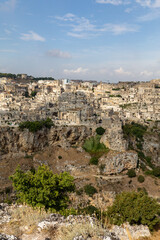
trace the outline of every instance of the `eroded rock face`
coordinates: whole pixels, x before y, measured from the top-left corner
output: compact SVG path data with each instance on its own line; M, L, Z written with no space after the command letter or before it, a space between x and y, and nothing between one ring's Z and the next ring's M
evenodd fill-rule
M0 224L3 224L9 222L11 218L11 216L9 212L9 206L5 203L1 203L0 206Z
M106 130L101 139L101 142L105 144L104 145L110 149L117 151L126 151L127 149L127 141L123 138L122 123L119 118L109 118L111 119L106 119L103 124L103 126Z
M34 152L41 151L45 148L45 147L54 145L56 143L63 147L68 147L72 144L82 144L84 140L85 139L92 134L91 130L88 128L83 126L79 127L75 127L73 126L71 127L52 127L50 130L45 128L35 133L29 132L30 131L26 129L23 131L21 131L17 128L12 128L6 127L0 128L0 158L4 155L10 154L11 156L15 154L16 155L17 153L21 155L30 154Z
M0 234L0 240L20 240L20 239L12 235Z
M132 151L128 151L124 152L110 152L106 155L102 156L99 160L100 165L101 164L104 164L105 168L104 166L103 174L116 174L120 173L125 170L138 167L137 166L138 160L138 156L136 152Z
M125 224L122 225L124 226L115 226L117 225L113 226L113 227L111 231L113 231L116 235L120 237L120 239L127 240L133 239L137 240L141 237L143 238L150 237L151 235L148 227L143 225L136 225L132 226L127 223Z
M144 136L143 149L142 151L144 152L145 156L150 156L152 159L152 161L155 165L160 166L160 135L156 133L152 133L154 134L145 134Z

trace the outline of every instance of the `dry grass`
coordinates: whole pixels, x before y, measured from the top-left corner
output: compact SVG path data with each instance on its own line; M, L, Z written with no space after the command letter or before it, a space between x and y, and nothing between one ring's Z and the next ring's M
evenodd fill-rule
M147 238L148 237L138 239L141 240L160 240L160 230L158 231L153 233L152 236Z
M33 233L36 229L37 228L37 224L50 215L43 210L34 209L28 206L22 205L23 206L18 206L12 209L11 212L11 218L10 222L9 222L3 226L1 226L1 232L8 234L12 234L18 237L19 237L24 233L29 234Z
M80 224L76 223L78 224L68 225L70 226L61 227L58 234L57 240L70 240L77 236L82 236L86 239L88 237L89 237L94 240L98 240L102 238L99 237L102 236L105 234L106 230L101 227L101 226L97 224L98 225L93 225L93 226L89 223L84 224Z

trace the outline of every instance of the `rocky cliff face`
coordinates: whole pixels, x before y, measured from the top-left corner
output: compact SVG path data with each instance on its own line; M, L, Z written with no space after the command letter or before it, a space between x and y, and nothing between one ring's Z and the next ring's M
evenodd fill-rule
M53 127L49 130L50 129L44 128L36 133L28 132L30 131L26 129L23 131L21 131L17 128L6 127L0 128L0 158L2 158L2 156L10 154L11 155L17 154L21 155L30 154L34 152L41 151L46 148L45 147L54 145L55 143L58 144L63 147L68 147L72 145L81 145L86 138L91 135L92 135L92 130L89 128L81 126L82 127Z
M113 152L115 153L109 152L105 157L105 155L100 158L100 163L104 165L103 173L108 175L109 174L115 174L120 173L125 170L138 167L137 166L138 160L138 156L136 152L132 151L128 151L124 152Z
M160 132L159 134L157 133L146 133L144 136L143 149L142 151L144 152L145 156L150 156L152 159L152 161L155 165L160 166Z

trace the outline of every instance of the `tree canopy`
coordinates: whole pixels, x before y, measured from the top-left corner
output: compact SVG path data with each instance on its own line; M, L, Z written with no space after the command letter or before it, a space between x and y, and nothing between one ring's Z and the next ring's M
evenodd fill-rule
M54 174L47 166L43 165L36 170L32 170L25 172L18 167L15 172L10 178L13 183L13 187L15 188L18 200L18 202L25 203L34 207L45 208L45 210L54 210L58 211L67 207L67 204L69 200L68 193L74 190L74 179L69 173L65 172L58 174Z

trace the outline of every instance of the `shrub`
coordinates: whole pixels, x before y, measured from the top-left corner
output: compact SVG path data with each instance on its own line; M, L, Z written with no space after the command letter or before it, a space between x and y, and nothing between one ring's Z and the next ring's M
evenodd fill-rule
M80 188L76 190L76 194L80 196L81 195L83 194L83 188Z
M136 173L134 169L129 169L127 173L128 177L132 178L135 177L136 177Z
M96 193L97 193L97 189L93 186L90 184L84 186L84 190L87 195L92 196Z
M38 132L36 131L43 129L41 128L45 127L50 129L52 125L53 126L54 125L52 120L49 118L45 119L47 120L35 121L29 121L23 122L19 124L19 129L23 131L25 128L29 129L30 132Z
M112 206L108 208L107 213L108 218L110 222L110 223L118 225L120 225L125 222L129 222L131 225L134 224L140 224L147 225L151 231L160 221L160 218L157 216L160 215L160 206L157 202L157 201L153 199L144 193L145 192L139 191L141 192L124 192L116 196L116 198Z
M99 135L103 135L105 133L105 129L101 127L99 127L96 129L96 133Z
M37 171L30 171L24 172L19 168L16 169L16 172L9 178L12 180L14 188L15 188L17 196L19 202L25 203L32 206L33 207L45 208L45 210L51 209L54 210L59 210L65 208L66 208L67 204L69 200L67 193L73 191L74 189L73 177L68 173L64 172L58 175L59 174L53 174L53 173L47 166L43 165L39 167Z
M92 157L90 160L90 164L94 165L98 165L98 158L96 157Z
M86 214L91 216L94 215L98 218L100 218L100 210L94 206L92 205L88 205L87 207L78 209L78 214L85 214L86 216Z
M62 159L62 156L58 156L58 159Z
M143 175L139 175L138 178L138 182L142 183L146 180L145 179Z
M153 171L153 175L157 177L160 177L160 167L154 167Z
M139 124L137 123L132 122L131 124L126 124L123 126L123 130L124 138L127 139L129 138L127 137L133 137L133 136L137 138L135 139L140 139L138 140L143 141L143 137L145 132L147 131L147 127Z

